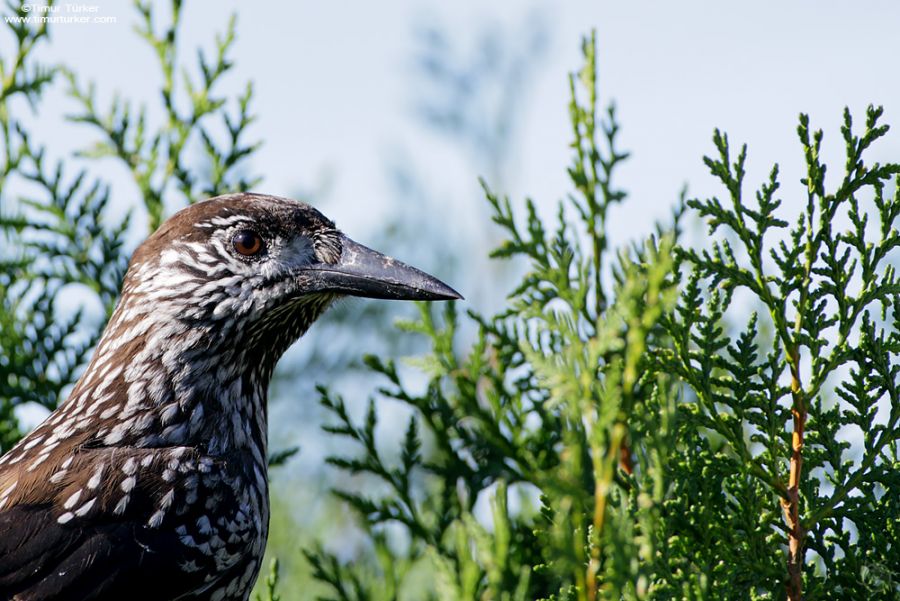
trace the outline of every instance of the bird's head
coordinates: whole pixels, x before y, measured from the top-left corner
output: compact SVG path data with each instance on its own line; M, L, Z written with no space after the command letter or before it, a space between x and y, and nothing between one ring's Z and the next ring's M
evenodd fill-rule
M257 349L274 359L304 332L334 298L346 295L386 299L445 300L461 298L459 294L436 278L357 243L340 232L331 221L306 203L265 195L244 193L217 197L188 207L167 220L134 254L123 288L123 319L131 311L191 330L207 347L219 340Z
M68 455L79 445L92 448L120 446L147 448L200 445L212 454L247 448L259 468L264 470L266 453L266 390L277 360L335 298L346 295L393 299L450 300L461 296L439 280L352 241L316 209L297 201L256 194L233 194L198 203L172 216L135 251L123 284L122 295L89 364L65 403L31 435L48 449L34 465L48 459L51 450Z

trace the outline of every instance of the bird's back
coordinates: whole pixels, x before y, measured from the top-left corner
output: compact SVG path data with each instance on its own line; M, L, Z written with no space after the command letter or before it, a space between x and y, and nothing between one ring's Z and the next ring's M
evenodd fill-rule
M176 447L155 449L87 448L51 469L44 487L31 486L24 496L7 494L7 507L0 510L0 598L20 601L79 599L198 599L223 600L244 599L255 579L264 547L267 517L266 494L242 456L212 458L193 448ZM0 482L24 482L29 465L22 462L0 464Z

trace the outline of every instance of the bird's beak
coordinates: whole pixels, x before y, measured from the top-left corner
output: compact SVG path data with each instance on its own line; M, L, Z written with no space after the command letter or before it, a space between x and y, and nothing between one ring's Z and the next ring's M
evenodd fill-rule
M304 274L311 279L310 283L314 289L324 292L333 292L354 296L383 299L402 300L451 300L463 298L460 294L441 281L426 273L357 243L345 236L341 236L342 252L339 260L333 264L320 263L311 265L304 269Z

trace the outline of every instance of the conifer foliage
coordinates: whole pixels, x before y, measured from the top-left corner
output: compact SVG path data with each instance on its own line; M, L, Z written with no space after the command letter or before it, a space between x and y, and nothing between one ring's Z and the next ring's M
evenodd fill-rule
M397 461L376 439L377 404L373 401L362 424L352 421L342 400L323 390L322 402L335 416L327 431L356 443L357 452L329 459L335 467L382 482L381 495L336 491L357 513L375 552L346 565L322 549L306 551L319 579L332 585L332 599L701 599L895 598L900 592L897 460L900 412L897 394L896 261L899 164L865 164L862 154L889 130L878 122L883 110L869 107L861 134L854 131L849 110L844 117L845 171L835 189L827 190L820 154L823 135L801 114L798 132L806 163L803 211L791 227L781 206L777 165L750 202L744 197L746 146L733 161L726 135L714 132L715 157L704 160L728 198L690 199L677 210L673 225L613 255L606 245L609 208L626 197L612 182L613 170L627 156L616 148L617 125L613 109L598 118L593 39L584 43L586 66L572 81L573 162L569 172L574 192L561 202L552 225L541 219L533 201L526 200L523 213L485 187L494 220L507 236L494 257L524 260L529 269L498 316L466 315L479 328L475 343L463 349L456 338L460 317L452 306L440 317L423 305L420 320L402 326L431 340L432 353L414 360L431 378L424 391L406 386L396 365L371 356L368 364L386 380L379 393L412 409ZM677 242L682 211L709 224L711 247L696 248ZM435 573L427 592L417 589L414 566L424 563ZM481 497L490 498L489 516L475 508Z
M750 203L744 197L746 145L732 162L727 136L716 131L713 139L718 155L704 162L725 187L727 199L689 200L688 205L707 221L711 235L729 230L707 249L678 248L679 259L690 269L676 312L664 320L673 346L657 350L662 364L689 386L695 399L683 405L686 422L699 432L714 432L722 447L705 467L724 481L718 492L732 509L709 503L724 525L737 526L737 517L764 517L723 531L712 552L719 557L726 548L741 556L756 558L743 577L747 583L773 591L785 579L790 599L809 598L891 598L900 593L898 543L900 483L897 476L900 409L897 356L900 342L896 325L900 288L894 265L900 240L895 224L900 211L897 164L865 164L862 154L889 130L878 122L883 109L869 106L861 132L855 132L850 112L845 110L841 132L847 158L838 184L831 189L825 183L826 167L819 159L824 132L810 130L809 116L801 114L797 131L805 157L806 175L801 181L804 208L792 227L781 215L777 164ZM748 291L760 309L732 334L722 324L736 323L742 307L735 299L736 290ZM787 543L786 576L781 547ZM772 500L779 500L782 517Z

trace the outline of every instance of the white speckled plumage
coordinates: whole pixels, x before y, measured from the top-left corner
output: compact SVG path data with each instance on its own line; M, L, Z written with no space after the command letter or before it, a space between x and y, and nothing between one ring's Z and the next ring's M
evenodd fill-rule
M389 298L455 299L457 294L433 278L353 243L337 231L333 224L309 205L269 196L238 194L198 203L172 217L136 251L123 284L122 295L87 368L67 400L48 419L0 459L0 600L98 599L246 601L265 549L269 509L267 484L266 391L276 362L287 347L302 335L335 296L342 293ZM367 253L375 272L373 285L357 263L360 253ZM238 235L262 245L248 253L239 252ZM354 264L341 273L342 254L352 256Z

